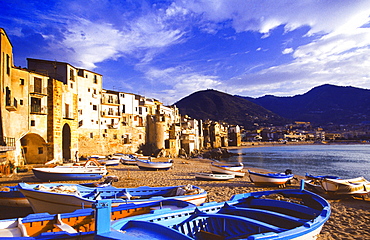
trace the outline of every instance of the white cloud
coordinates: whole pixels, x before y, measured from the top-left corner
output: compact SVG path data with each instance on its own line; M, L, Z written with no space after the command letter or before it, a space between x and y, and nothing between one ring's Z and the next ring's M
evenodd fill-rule
M294 51L293 48L287 48L282 51L283 54L288 54L293 52Z

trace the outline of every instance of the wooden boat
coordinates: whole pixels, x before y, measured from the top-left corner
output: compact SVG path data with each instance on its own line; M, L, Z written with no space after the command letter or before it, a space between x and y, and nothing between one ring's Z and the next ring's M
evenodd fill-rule
M180 239L270 239L316 239L324 224L328 220L331 211L329 203L323 198L311 192L304 190L302 186L301 189L291 189L255 192L236 195L232 197L229 201L222 203L206 203L191 210L187 209L145 214L114 221L111 225L98 229L95 239L161 239L164 232L164 227L167 227L166 235L170 236L168 231L178 232ZM97 222L100 221L99 217L104 219L103 215L98 215ZM155 230L161 228L160 232Z
M90 208L86 209L80 209L71 213L53 214L43 213L31 214L23 218L8 219L0 220L0 239L67 239L93 239L94 232L96 228L95 221L95 210ZM140 204L126 204L111 208L107 221L108 222L121 219L129 216L133 216L141 214L149 213L153 211L162 211L165 209L177 210L176 209L194 208L196 206L188 202L177 200L166 200ZM103 203L98 201L95 205L95 208L102 207Z
M333 179L325 178L320 181L321 186L328 194L341 195L365 195L369 193L370 193L370 182L366 180L366 179L362 177L357 177L359 178L347 179Z
M219 166L229 170L235 171L239 171L243 170L244 166L243 163L228 163L216 161L214 161L210 163L215 166Z
M33 172L36 177L44 181L55 181L86 180L98 180L108 173L107 172L106 167L101 165L95 160L88 160L84 165L64 166L58 166L51 168L32 168Z
M231 166L227 164L226 165L214 164L214 162L212 162L210 168L213 173L219 173L233 175L236 177L244 177L245 173L246 172L242 172L243 166L240 169L240 166Z
M305 176L306 179L315 180L321 180L326 178L331 179L339 179L341 178L337 176L327 175L313 175L306 173Z
M0 188L0 205L4 206L17 207L30 207L30 205L26 197L21 193L17 187L18 186L3 186L1 187Z
M4 187L0 187L0 205L4 206L17 207L31 207L30 203L29 202L25 196L21 193L18 187L19 186L2 186ZM112 186L113 182L117 182L118 181L118 177L114 176L106 176L104 180L104 181L99 182L83 183L79 184L86 187L103 187Z
M331 179L339 179L341 178L337 176L327 175L313 175L306 173L305 176L306 179L304 180L305 186L305 188L316 193L324 194L327 192L322 188L321 184L321 180L326 178Z
M136 160L137 162L138 158L131 154L123 154L119 157L121 157L120 162L125 165L137 165Z
M201 172L203 173L194 173L196 180L202 180L217 181L221 181L230 180L235 178L235 175L225 174L219 174L209 173L205 173Z
M112 200L112 205L117 206L123 204L134 203L136 204L169 199L174 199L186 201L198 205L202 203L206 200L207 194L204 190L198 187L190 185L182 186L158 187L151 187L143 186L136 188L116 188L112 186L91 188L75 184L65 184L55 183L35 184L19 183L18 188L26 197L30 203L32 208L35 213L44 212L53 213L62 213L71 212L81 208L91 208L97 199L108 199Z
M150 159L148 160L142 160L138 159L136 162L137 165L140 169L145 170L169 170L173 165L173 161L174 160L170 159L167 161L151 161Z
M276 186L282 186L286 184L289 180L293 179L294 175L287 172L283 173L259 173L252 171L248 170L249 175L251 182L252 182L257 185Z

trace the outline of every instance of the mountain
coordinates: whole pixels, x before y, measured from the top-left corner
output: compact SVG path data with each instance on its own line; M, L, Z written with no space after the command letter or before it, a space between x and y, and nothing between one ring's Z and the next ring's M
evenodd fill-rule
M309 121L315 124L319 124L323 125L332 123L335 124L356 124L370 120L370 90L352 87L345 87L326 84L314 88L302 95L298 95L291 97L279 97L268 95L259 98L241 97L243 99L249 100L283 117L297 121Z
M175 105L179 108L181 115L187 115L193 118L206 120L207 119L218 121L224 121L231 124L244 126L246 128L252 127L254 123L258 123L260 125L270 124L279 125L287 123L287 120L272 112L246 99L214 90L202 90L194 93L186 97L175 103Z

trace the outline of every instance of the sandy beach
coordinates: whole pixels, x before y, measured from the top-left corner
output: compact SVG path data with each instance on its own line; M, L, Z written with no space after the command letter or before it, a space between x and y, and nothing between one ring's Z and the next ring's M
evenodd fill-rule
M191 184L204 188L208 193L208 201L225 201L230 199L230 197L236 194L257 191L262 191L272 189L272 188L255 187L250 181L247 175L243 178L237 178L227 181L200 181L196 180L193 174L196 172L209 172L210 168L210 160L196 158L188 159L174 158L174 168L167 171L144 171L135 166L122 165L109 167L109 175L114 175L118 177L119 181L114 183L115 187L165 186L184 185ZM336 200L329 200L332 208L332 213L330 218L324 226L318 239L322 240L333 239L369 239L370 233L370 202L353 199L338 199ZM11 176L3 176L0 180L0 185L15 185L19 182L37 183L40 181L34 177L32 171L15 174ZM296 188L300 185L298 181L286 187L288 188ZM248 169L262 171L262 169L245 168ZM303 176L296 176L299 180Z

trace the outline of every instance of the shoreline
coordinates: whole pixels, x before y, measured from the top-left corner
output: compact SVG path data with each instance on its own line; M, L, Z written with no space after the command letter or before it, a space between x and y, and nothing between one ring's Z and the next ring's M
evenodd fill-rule
M191 184L205 189L208 193L207 202L215 201L219 202L229 200L231 196L241 193L270 190L277 188L255 186L250 180L247 173L244 178L237 178L226 181L204 181L196 180L194 176L194 172L209 172L211 159L193 158L189 159L173 158L174 162L174 168L167 171L145 171L141 170L136 166L123 165L108 167L109 175L116 175L120 180L112 185L118 187L122 187L133 188L141 186L174 186ZM364 236L370 236L370 230L368 226L370 218L370 202L362 201L353 199L340 199L336 200L328 200L332 207L332 213L329 219L325 224L318 238L320 240L345 239L363 239ZM0 185L16 185L20 182L26 182L32 184L43 183L33 176L32 170L27 172L15 174L9 177L4 177L0 178ZM289 185L285 188L299 188L299 182L294 181L292 185ZM244 172L248 169L263 172L269 171L264 169L245 167ZM81 183L89 181L62 181L61 183ZM299 180L304 177L295 175ZM3 211L5 207L1 206L0 210Z

